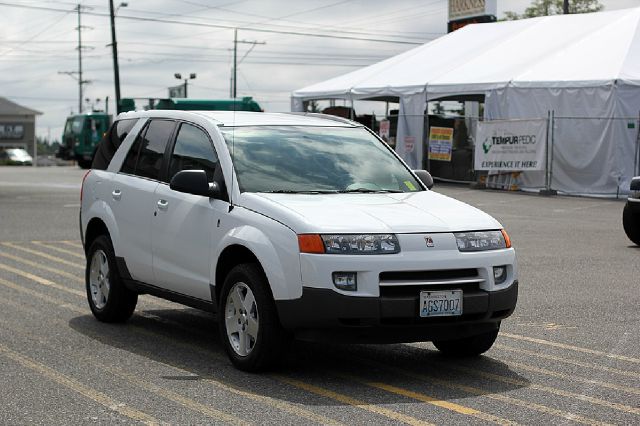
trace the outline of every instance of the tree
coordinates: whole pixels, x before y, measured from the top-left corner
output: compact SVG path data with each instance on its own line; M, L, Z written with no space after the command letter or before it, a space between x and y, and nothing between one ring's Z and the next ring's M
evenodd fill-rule
M563 14L563 0L534 0L530 6L526 8L523 14L519 14L509 11L505 12L505 20L513 20L530 18L544 16ZM569 12L572 14L597 12L603 9L603 5L597 0L569 0Z

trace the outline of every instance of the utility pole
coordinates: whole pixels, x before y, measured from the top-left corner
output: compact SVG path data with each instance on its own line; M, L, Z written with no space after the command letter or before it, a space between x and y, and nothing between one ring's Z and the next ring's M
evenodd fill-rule
M78 114L81 114L83 110L83 86L91 81L83 79L82 62L82 53L83 49L88 47L82 45L82 37L81 33L83 28L90 28L81 26L81 17L82 9L88 7L79 4L73 9L77 11L78 26L76 29L78 32L78 44L76 48L78 51L78 67L77 71L58 71L58 74L66 74L78 81L78 90L79 94L78 101Z
M237 97L237 65L243 61L246 57L253 49L257 45L265 45L266 42L251 41L243 40L238 40L237 35L237 27L234 30L234 40L233 57L233 61L231 93L231 98L234 99ZM238 62L237 57L237 47L238 43L247 44L252 45L242 58Z
M79 2L77 6L78 26L78 61L78 66L79 88L79 99L78 110L79 114L82 114L83 108L82 110L83 90L82 59L82 46L81 33L82 29L81 22L81 5Z
M114 71L115 98L116 106L116 114L120 113L120 99L121 101L119 72L118 57L116 36L115 27L115 16L113 0L110 0L110 15L112 46L113 65Z
M563 12L564 14L568 14L570 13L569 8L569 0L564 0L563 3Z

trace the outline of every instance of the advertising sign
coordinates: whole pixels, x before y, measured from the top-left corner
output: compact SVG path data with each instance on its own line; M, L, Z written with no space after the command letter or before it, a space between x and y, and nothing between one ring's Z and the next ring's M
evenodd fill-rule
M389 142L390 132L390 121L385 119L384 120L380 120L379 125L379 135L381 139L388 143Z
M478 121L475 149L475 170L502 171L544 170L545 166L546 130L546 119L536 119L532 120Z
M0 139L22 139L24 136L24 125L20 124L0 124Z
M428 156L428 160L447 161L451 162L452 150L453 128L435 127L431 127L429 133Z
M169 98L185 98L185 86L181 84L181 85L170 87L168 88Z
M485 15L497 16L497 0L449 0L449 21L453 21L471 17L475 17Z

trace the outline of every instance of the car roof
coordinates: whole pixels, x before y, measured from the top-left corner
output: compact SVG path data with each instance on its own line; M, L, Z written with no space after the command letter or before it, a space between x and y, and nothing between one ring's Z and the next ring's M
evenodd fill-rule
M346 119L330 115L309 113L272 113L237 111L190 111L168 110L152 110L148 111L140 111L123 113L119 115L119 119L146 117L156 117L184 119L195 116L203 117L210 120L219 126L264 126L268 125L297 126L353 127L357 127L361 126L360 124Z

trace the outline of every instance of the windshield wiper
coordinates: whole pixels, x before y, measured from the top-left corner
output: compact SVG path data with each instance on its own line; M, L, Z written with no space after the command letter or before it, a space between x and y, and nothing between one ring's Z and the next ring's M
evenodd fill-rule
M360 188L356 188L358 189L342 190L336 192L343 193L401 193L404 192L400 190L382 189L374 189Z

